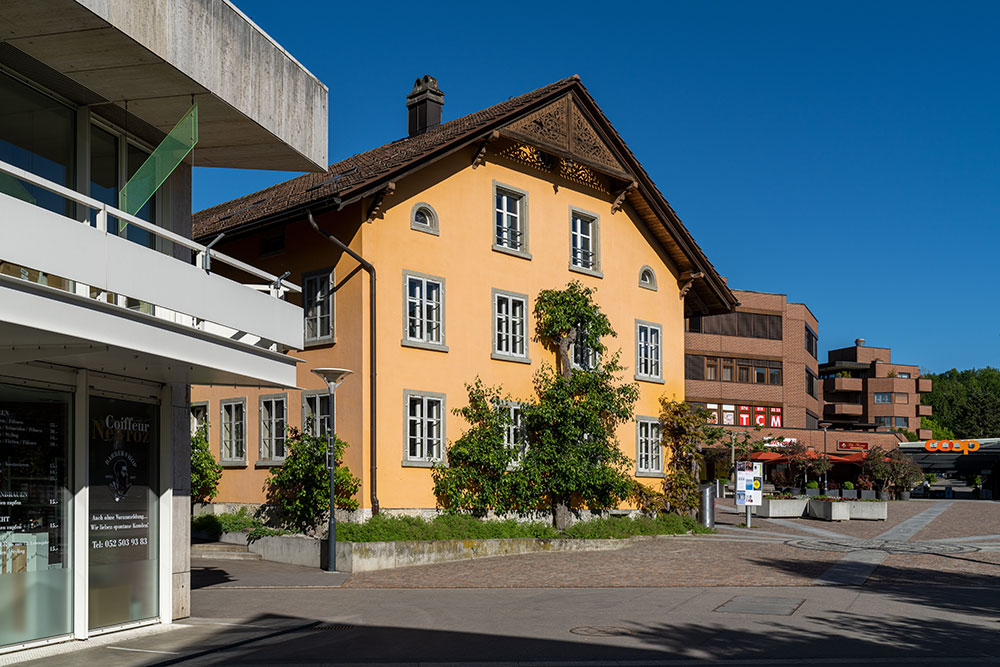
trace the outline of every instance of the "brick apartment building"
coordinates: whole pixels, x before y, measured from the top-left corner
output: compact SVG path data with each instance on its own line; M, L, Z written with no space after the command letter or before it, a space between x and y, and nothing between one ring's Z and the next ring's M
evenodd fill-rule
M741 304L733 313L687 319L685 338L685 388L688 402L707 408L712 414L711 421L723 425L781 428L816 429L822 414L822 397L818 379L818 321L805 304L788 302L786 295L750 291L732 290Z
M920 404L920 394L932 391L931 379L921 378L919 368L914 365L892 363L890 348L865 347L865 340L858 338L854 346L828 351L828 362L820 365L819 370L825 403L822 417L837 429L860 430L883 430L900 428L916 433L920 440L932 438L932 430L921 428L921 417L932 415L932 406Z

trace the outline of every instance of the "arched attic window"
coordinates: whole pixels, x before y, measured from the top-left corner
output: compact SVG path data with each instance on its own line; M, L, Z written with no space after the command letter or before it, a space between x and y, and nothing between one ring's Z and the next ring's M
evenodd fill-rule
M657 285L655 273L652 268L645 264L640 270L639 279L639 286L653 291L657 291Z
M439 223L437 214L429 204L420 201L411 208L411 229L435 235L439 235Z

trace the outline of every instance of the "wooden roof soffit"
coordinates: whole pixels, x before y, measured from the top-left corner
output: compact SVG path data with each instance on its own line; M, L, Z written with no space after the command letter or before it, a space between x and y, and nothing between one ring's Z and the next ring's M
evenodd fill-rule
M393 194L396 186L395 183L390 181L386 186L375 195L366 217L366 223L372 223L377 218L382 218L382 207L385 197Z
M483 164L485 161L487 150L491 142L495 141L500 135L498 131L494 130L480 142L478 149L472 163L472 168L475 169Z
M633 181L617 194L616 198L611 207L611 213L613 214L622 210L626 199L629 193L638 188L638 182Z
M686 317L696 314L703 315L709 314L710 310L698 293L698 290L694 290L690 292L690 296L693 297L694 307L690 307L692 300L684 299L685 318Z

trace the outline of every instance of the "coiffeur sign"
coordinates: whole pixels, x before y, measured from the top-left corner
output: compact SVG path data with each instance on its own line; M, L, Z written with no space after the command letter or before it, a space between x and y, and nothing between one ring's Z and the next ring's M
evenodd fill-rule
M965 456L970 452L978 451L980 448L980 443L975 440L940 440L936 441L932 440L926 442L924 446L927 451L936 452L934 451L947 452L959 452Z

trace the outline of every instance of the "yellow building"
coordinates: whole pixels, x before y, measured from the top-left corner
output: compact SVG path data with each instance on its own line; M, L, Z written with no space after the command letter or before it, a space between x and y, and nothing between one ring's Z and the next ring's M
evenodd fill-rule
M619 335L608 346L622 349L622 362L641 389L634 422L617 433L621 449L636 462L638 477L662 477L662 456L652 423L661 395L684 399L684 316L732 311L736 299L580 81L574 76L458 119L441 124L443 95L432 77L419 78L407 100L410 136L334 164L325 174L309 174L195 214L195 238L205 243L226 232L215 248L279 274L287 271L303 288L306 348L299 353L298 391L217 386L192 388L193 418L210 420L210 442L225 469L217 502L261 502L266 473L284 457L283 427L299 427L309 414L329 415L325 385L309 370L320 366L353 370L335 394L334 429L350 445L345 461L362 481L361 511L434 509L430 466L466 426L451 410L466 404L466 384L479 377L516 397L531 398L533 373L553 356L534 340L533 306L538 291L578 281L597 290L597 300ZM321 237L309 224L308 215L375 268L376 285L356 259Z

